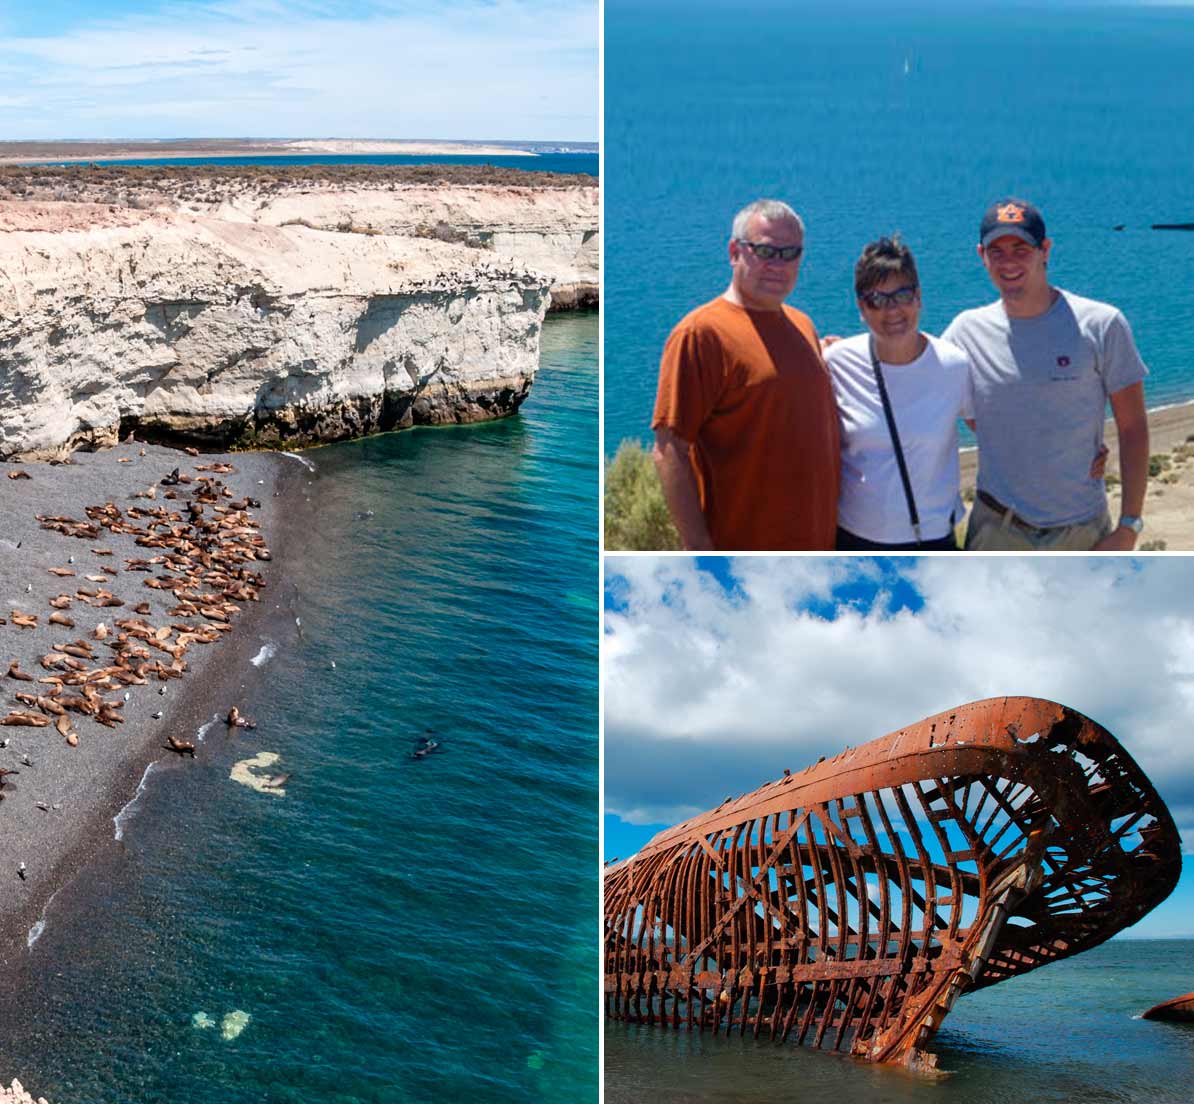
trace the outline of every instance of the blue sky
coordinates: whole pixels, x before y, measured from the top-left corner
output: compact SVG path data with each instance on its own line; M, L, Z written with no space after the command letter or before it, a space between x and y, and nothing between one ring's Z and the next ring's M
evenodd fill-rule
M1194 853L1194 562L1191 558L965 557L883 560L817 557L708 559L607 556L604 635L605 859L628 856L664 827L817 760L966 701L1007 694L1037 696L1063 702L1106 725L1149 775L1178 823L1187 857ZM1173 896L1131 931L1134 936L1194 935L1194 860L1186 858L1187 873Z
M597 0L446 0L442 2L283 0L106 0L91 4L58 0L27 4L0 2L0 138L322 137L563 140L590 141L597 139Z

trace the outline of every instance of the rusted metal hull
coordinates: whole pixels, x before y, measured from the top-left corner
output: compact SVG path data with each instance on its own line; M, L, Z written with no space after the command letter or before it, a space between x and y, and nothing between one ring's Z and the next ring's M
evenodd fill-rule
M1138 920L1170 894L1180 874L1180 841L1172 817L1144 774L1106 729L1063 705L1032 698L996 698L960 706L776 781L659 834L636 856L607 868L605 880L605 998L607 1015L616 1020L760 1036L845 1051L867 1059L931 1069L937 1058L923 1050L959 996L1093 947Z
M1156 1005L1141 1015L1143 1019L1177 1022L1183 1022L1194 1023L1194 991L1171 999Z

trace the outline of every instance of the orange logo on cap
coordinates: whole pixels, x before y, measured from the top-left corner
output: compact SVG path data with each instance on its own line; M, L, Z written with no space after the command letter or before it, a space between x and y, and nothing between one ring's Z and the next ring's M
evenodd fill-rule
M997 207L997 218L1000 223L1020 223L1024 221L1025 209L1018 205L1010 203Z

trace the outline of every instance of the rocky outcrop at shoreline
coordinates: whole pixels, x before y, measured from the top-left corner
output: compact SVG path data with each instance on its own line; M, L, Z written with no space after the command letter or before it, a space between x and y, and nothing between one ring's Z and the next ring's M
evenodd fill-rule
M134 428L143 437L213 446L276 446L338 439L416 424L474 421L513 413L525 398L537 367L539 332L551 285L547 276L496 255L451 242L381 233L328 233L294 221L285 226L111 205L19 202L0 204L0 457L59 457L76 448L109 445Z
M6 1087L0 1084L0 1104L48 1104L44 1097L35 1098L25 1090L19 1080L14 1079L10 1087Z

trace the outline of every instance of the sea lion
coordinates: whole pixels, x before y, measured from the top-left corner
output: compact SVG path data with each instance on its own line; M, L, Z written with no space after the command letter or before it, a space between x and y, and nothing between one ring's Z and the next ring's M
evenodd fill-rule
M19 611L13 610L10 616L13 625L25 628L34 628L37 624L37 616L22 613Z
M76 575L75 571L69 568L59 567L53 567L46 569L51 573L61 577L72 577Z
M237 707L233 706L227 715L226 722L229 727L235 727L249 729L256 729L256 723L246 718L241 716Z
M60 612L55 612L48 617L48 622L66 627L75 627L75 622L68 616Z
M190 755L193 759L196 754L195 746L193 742L180 740L171 735L167 735L167 744L164 746L180 755Z
M48 717L40 714L21 712L11 712L0 720L0 725L24 727L46 727L51 723Z
M7 473L9 480L32 479L28 472L22 470L18 470Z
M72 603L71 595L61 594L48 602L52 607L58 610L69 608Z

